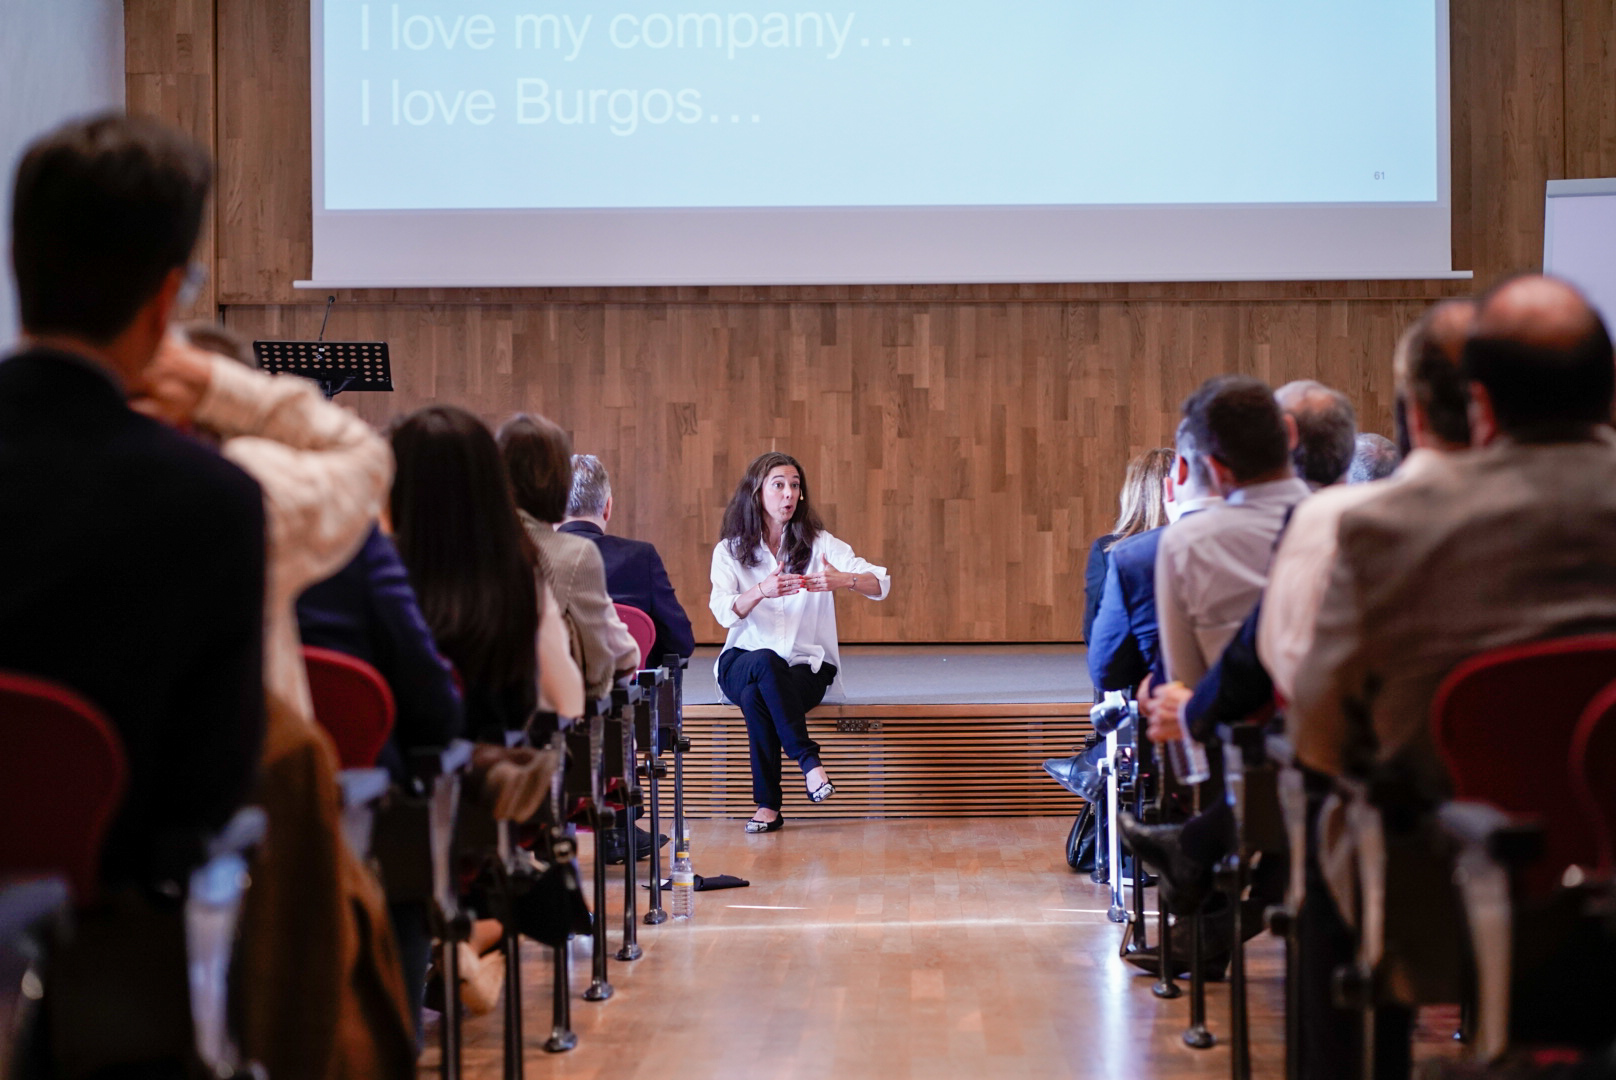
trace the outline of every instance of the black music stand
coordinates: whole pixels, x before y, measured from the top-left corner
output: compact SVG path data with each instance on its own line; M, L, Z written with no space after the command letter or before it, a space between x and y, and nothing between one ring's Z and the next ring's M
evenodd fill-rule
M260 369L267 372L292 374L317 381L328 400L343 391L392 391L389 345L385 342L268 341L254 341L253 347Z

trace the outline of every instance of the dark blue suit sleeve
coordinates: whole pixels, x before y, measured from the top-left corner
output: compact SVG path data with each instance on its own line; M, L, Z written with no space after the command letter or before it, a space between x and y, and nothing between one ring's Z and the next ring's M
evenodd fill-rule
M447 662L439 655L432 635L421 613L406 570L391 542L379 537L380 542L367 543L369 558L366 569L377 660L376 666L393 691L398 710L393 739L402 750L443 745L462 734L464 710Z
M1147 660L1131 625L1116 559L1111 559L1105 575L1097 613L1093 622L1088 655L1091 678L1097 690L1122 690L1137 686L1148 671Z
M1216 662L1201 679L1184 709L1184 721L1195 738L1205 741L1214 736L1219 725L1230 725L1244 721L1269 706L1273 702L1274 686L1257 653L1257 629L1261 606L1259 602Z
M1093 643L1093 625L1099 610L1110 561L1105 547L1113 540L1110 534L1097 538L1091 546L1085 570L1085 602L1082 629L1085 642Z
M657 628L657 641L664 649L676 652L686 659L694 652L695 645L691 623L677 597L660 555L653 547L649 552L652 606L649 612ZM645 663L660 662L661 656L643 659Z

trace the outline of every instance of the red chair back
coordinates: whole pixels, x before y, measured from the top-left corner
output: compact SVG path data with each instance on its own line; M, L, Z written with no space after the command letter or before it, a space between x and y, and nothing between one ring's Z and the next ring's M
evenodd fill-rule
M351 656L330 649L303 647L316 719L330 735L336 747L341 768L373 768L393 728L396 715L395 701L389 685L372 666Z
M641 609L628 605L618 603L613 605L619 617L627 627L640 649L642 667L653 667L660 658L653 658L651 654L656 638L655 625L650 616Z
M1528 894L1540 896L1552 891L1569 865L1594 866L1601 860L1598 842L1567 778L1574 733L1591 701L1616 677L1616 635L1595 635L1526 643L1493 650L1463 662L1445 679L1432 705L1433 737L1450 770L1458 798L1488 803L1504 811L1536 818L1546 831L1545 853L1526 872Z
M87 905L96 898L102 842L105 832L124 795L127 780L125 756L117 734L98 708L71 691L41 679L0 671L0 876L51 872L67 878L77 905Z
M1600 858L1597 869L1604 876L1616 871L1616 681L1599 692L1584 711L1573 737L1570 759L1571 782L1574 795L1595 832Z

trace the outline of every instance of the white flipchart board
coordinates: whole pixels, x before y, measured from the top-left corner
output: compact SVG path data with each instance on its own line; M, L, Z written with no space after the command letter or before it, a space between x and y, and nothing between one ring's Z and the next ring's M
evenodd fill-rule
M1601 313L1608 326L1616 330L1616 178L1548 181L1546 194L1544 264L1545 272L1565 278L1580 288Z

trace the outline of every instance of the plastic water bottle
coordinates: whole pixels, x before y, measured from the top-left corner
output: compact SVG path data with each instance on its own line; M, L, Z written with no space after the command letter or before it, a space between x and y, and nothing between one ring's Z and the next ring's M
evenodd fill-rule
M685 921L693 917L695 910L694 873L689 851L689 837L687 831L680 839L675 854L671 875L671 894L669 910L674 920Z
M1211 775L1209 758L1204 745L1185 732L1181 738L1169 740L1166 745L1171 768L1179 783L1189 787L1208 781Z

